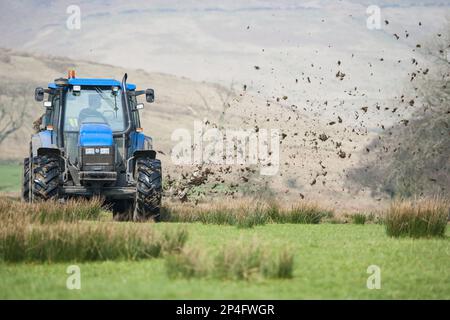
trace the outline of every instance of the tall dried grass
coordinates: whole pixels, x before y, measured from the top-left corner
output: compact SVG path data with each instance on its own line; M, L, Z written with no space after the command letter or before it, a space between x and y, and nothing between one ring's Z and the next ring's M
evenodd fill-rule
M288 249L284 249L278 254L276 253L267 246L261 244L255 240L253 242L247 243L242 242L232 243L223 247L216 256L214 265L216 275L220 278L246 280L261 276L268 278L291 278L293 274L293 270L294 260L293 255Z
M184 204L175 203L165 204L162 217L164 221L177 222L200 222L205 224L234 225L244 228L248 228L269 223L279 223L312 224L320 223L323 218L334 216L331 210L322 208L316 204L303 202L289 207L285 207L273 202L268 203L251 199L241 199L231 202L221 201L217 201L210 203L202 203L197 205L182 203Z
M249 243L241 241L234 242L224 246L214 255L209 256L206 251L197 249L186 248L176 255L169 256L166 260L166 270L170 278L180 277L184 278L203 277L212 277L221 279L248 280L263 278L292 278L294 267L294 255L289 249L285 248L278 252L256 240Z
M449 199L433 198L426 199L404 200L394 201L386 213L384 220L386 227L386 231L389 236L396 237L407 236L415 238L424 237L441 237L445 235L446 227L448 222L450 211L450 203Z
M112 222L81 222L67 223L61 222L44 225L40 224L23 225L3 222L0 225L0 260L11 262L28 261L51 262L74 261L123 260L135 260L158 257L165 253L172 253L181 251L187 239L186 229L178 229L161 233L155 231L149 225L131 224L120 224Z
M279 223L306 224L317 224L321 222L325 218L329 218L334 215L333 211L320 207L317 203L301 202L288 207L283 207L276 203L271 203L268 207L267 211L272 222Z
M186 247L177 254L170 255L166 257L165 262L165 266L167 274L169 278L197 278L206 277L210 275L213 266L206 250L198 248Z
M88 200L80 199L67 201L63 203L52 201L30 204L3 198L0 198L0 260L11 262L26 261L46 261L50 262L67 261L87 261L120 259L133 260L158 257L165 253L180 252L187 240L187 231L179 228L156 233L150 224L132 224L116 223L109 221L101 221L102 213L107 208L103 208L103 200L99 198Z
M43 224L61 222L59 221L69 222L73 222L81 220L97 220L100 218L102 211L107 210L103 205L103 199L96 197L89 199L71 199L64 202L52 201L33 203L27 203L16 201L6 198L0 198L0 220L5 221L10 220L25 223L39 223Z

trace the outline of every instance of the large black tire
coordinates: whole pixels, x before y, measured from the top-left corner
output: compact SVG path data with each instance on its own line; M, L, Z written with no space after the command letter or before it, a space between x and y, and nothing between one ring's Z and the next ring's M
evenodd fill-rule
M60 166L58 157L50 155L45 155L41 156L33 157L32 176L32 202L44 201L58 198L58 192L60 181Z
M160 213L162 193L162 186L161 163L159 159L139 158L136 162L136 167L135 176L137 181L136 188L135 206L133 216L133 221L142 221L153 220L157 223L160 219Z
M22 181L21 196L21 200L24 202L30 202L30 192L31 182L30 175L31 177L30 166L30 158L26 157L28 158L24 158L23 165Z

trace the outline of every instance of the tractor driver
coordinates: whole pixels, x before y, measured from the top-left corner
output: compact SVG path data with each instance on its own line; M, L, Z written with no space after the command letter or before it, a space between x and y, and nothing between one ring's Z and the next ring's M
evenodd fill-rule
M101 106L101 96L97 94L91 94L88 96L89 100L89 105L88 107L81 110L79 114L79 122L80 124L88 122L95 122L108 123L108 122L101 112L97 111Z

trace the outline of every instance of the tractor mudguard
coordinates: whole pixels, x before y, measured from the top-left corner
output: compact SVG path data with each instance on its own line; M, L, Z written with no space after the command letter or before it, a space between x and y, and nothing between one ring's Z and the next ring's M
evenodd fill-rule
M42 148L45 149L56 149L58 150L57 146L52 142L52 131L46 130L45 130L33 135L32 134L31 143L31 147L32 155L33 157L38 156L38 150Z
M61 155L61 150L57 148L52 148L40 147L42 148L38 148L37 152L37 156L50 155L52 155L60 157Z
M140 158L146 158L155 159L156 157L156 151L152 150L137 150L133 152L133 156L135 159Z
M134 172L137 160L140 159L145 158L152 159L152 160L156 159L156 151L152 150L135 150L132 157L128 159L127 164L127 169L126 178L128 182L134 182L135 180L134 176Z
M131 147L133 151L138 150L151 150L152 148L152 138L143 134L144 133L138 132L132 132L130 135L131 142Z

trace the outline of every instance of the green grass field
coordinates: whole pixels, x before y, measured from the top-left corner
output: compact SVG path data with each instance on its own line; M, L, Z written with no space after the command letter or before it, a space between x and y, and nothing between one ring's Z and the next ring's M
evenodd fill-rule
M20 165L16 164L0 164L0 192L13 192L20 191L22 170Z
M206 278L196 279L168 279L163 258L134 262L114 261L91 263L72 263L79 265L81 270L81 290L67 290L66 285L66 268L71 264L38 264L32 263L0 264L0 299L37 299L58 298L65 299L112 298L187 299L229 299L302 299L306 298L333 299L450 299L450 250L449 229L444 239L397 239L388 237L382 225L337 225L331 224L309 225L271 224L250 229L241 229L231 226L204 225L197 223L185 225L189 233L188 245L199 246L213 253L224 244L239 239L251 241L254 237L277 248L288 246L295 252L294 278L282 280L262 279L235 281ZM366 289L368 265L378 265L381 269L381 289ZM174 227L170 222L147 226L159 229Z
M448 227L444 238L421 239L401 238L392 238L386 235L385 226L377 224L319 224L315 225L295 224L268 224L251 228L239 228L234 226L193 223L161 223L142 225L160 231L182 225L187 229L189 236L187 246L201 248L213 256L222 246L237 240L249 243L255 239L275 249L289 248L295 255L293 279L281 279L222 280L215 278L172 279L168 277L164 257L138 261L118 261L71 263L10 263L0 262L0 299L87 299L92 298L147 299L307 299L450 299L450 231ZM21 169L19 165L0 165L0 188L2 192L19 190ZM81 270L81 290L70 290L66 289L67 266L77 264ZM381 289L368 289L366 283L369 276L367 269L371 264L381 268Z

